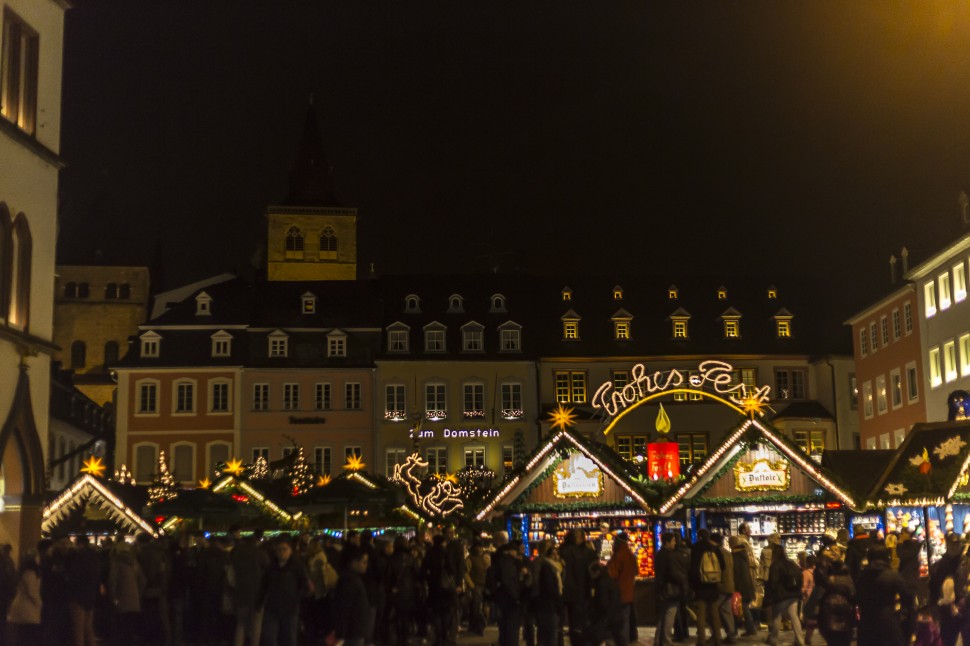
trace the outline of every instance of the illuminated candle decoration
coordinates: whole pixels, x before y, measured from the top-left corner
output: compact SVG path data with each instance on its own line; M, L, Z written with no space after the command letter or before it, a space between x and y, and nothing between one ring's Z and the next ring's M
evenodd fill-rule
M671 480L680 476L680 448L677 442L657 442L648 444L647 449L648 454L647 461L647 475L650 480Z

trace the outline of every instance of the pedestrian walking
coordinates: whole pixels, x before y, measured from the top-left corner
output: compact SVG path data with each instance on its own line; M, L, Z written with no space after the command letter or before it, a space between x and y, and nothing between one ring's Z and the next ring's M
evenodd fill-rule
M498 610L499 646L515 646L519 643L520 609L522 598L519 564L515 554L517 548L509 542L498 546L492 560L487 577L487 587L490 597Z
M557 646L563 595L562 567L554 556L555 546L551 541L545 540L539 544L536 558L537 566L534 570L536 574L533 584L535 591L533 595L533 610L536 620L539 646Z
M741 597L742 612L745 629L744 636L755 636L759 633L751 611L751 605L756 599L755 581L752 577L752 570L748 544L742 535L728 537L731 550L735 588Z
M72 624L73 642L74 646L95 646L94 613L101 586L101 564L99 556L90 544L88 537L82 534L75 538L75 547L67 558L66 577L68 585L68 606Z
M262 633L261 638L264 646L298 646L299 612L302 601L308 591L308 577L302 561L294 555L293 543L288 537L278 538L274 547L275 558L271 560L264 577L260 596L263 613Z
M721 554L725 566L723 570L718 588L717 608L720 615L720 622L726 636L721 642L725 644L732 644L736 642L737 633L733 608L733 601L736 590L733 555L724 545L724 537L718 533L711 533L711 542Z
M689 581L693 596L694 609L697 623L696 646L701 646L707 642L706 631L710 628L712 644L718 646L722 643L720 635L720 618L717 606L720 593L719 586L726 566L723 555L711 542L709 530L702 528L697 531L697 541L691 548L690 572Z
M627 646L628 631L624 623L619 587L615 581L597 560L589 565L589 577L592 589L592 595L589 608L589 615L591 619L586 643L592 645L598 645L610 638L615 646Z
M41 620L42 615L40 558L36 551L30 549L22 556L16 575L17 580L14 586L14 594L6 618L10 638L9 643L13 646L37 646L42 643Z
M765 588L765 606L770 604L772 621L769 627L769 636L767 642L770 646L777 646L783 620L787 619L791 624L796 646L805 646L804 635L798 614L798 604L801 594L803 579L801 568L789 558L785 550L780 544L771 545L772 553L768 581Z
M891 554L885 546L876 544L870 547L867 556L868 565L859 573L856 599L859 607L858 646L903 646L909 643L909 635L904 632L900 620L900 613L896 612L897 601L902 608L911 607L915 602L913 593L900 574L892 569L890 565Z
M262 632L263 613L259 598L265 573L270 563L269 556L261 543L262 532L258 532L251 536L237 540L229 556L229 564L232 574L231 596L235 623L233 637L233 646L259 646Z
M365 646L369 604L366 587L363 579L368 567L368 553L357 547L349 544L344 547L344 567L341 571L336 590L336 608L337 614L336 635L337 639L343 640L344 646Z
M816 567L816 590L821 589L822 593L819 600L818 630L829 646L847 646L851 643L856 622L855 587L848 570L843 561L832 557L841 555L838 549L825 549L819 563ZM826 559L830 560L826 567Z
M428 587L429 603L431 607L435 646L454 646L454 638L457 633L455 623L457 616L457 577L445 548L446 537L440 534L433 537L431 549L427 552L422 568L424 577Z
M394 632L395 646L407 646L409 633L414 619L414 612L417 605L417 592L419 577L417 565L405 538L399 535L394 541L394 550L389 563L388 574L389 601Z
M480 539L472 543L466 562L465 588L469 606L469 631L480 636L484 635L485 625L484 602L484 592L489 562L488 558L485 554Z
M114 610L113 639L116 646L128 645L132 640L132 636L138 636L142 609L141 597L145 584L145 578L135 556L132 546L123 540L119 540L114 546L110 564L108 592Z
M654 646L670 646L673 638L673 626L679 604L685 599L688 588L687 573L687 568L681 568L676 564L674 555L678 538L676 534L669 532L664 532L661 536L661 548L658 552L655 559L655 578L658 606L658 622L654 642Z
M622 532L617 534L613 542L612 553L607 566L608 573L616 582L619 589L621 609L621 617L622 629L625 635L629 636L634 597L634 588L638 570L636 558L630 548L628 535Z
M959 584L959 570L965 548L962 538L959 534L950 533L945 538L945 554L930 568L929 585L929 606L938 609L939 614L940 632L943 646L954 646L960 633L963 622L963 616L960 609L965 593L965 587Z
M564 585L564 602L571 646L586 646L584 635L588 621L589 565L597 561L597 555L587 541L583 529L574 529L567 537L560 549L560 554L564 563L563 573Z

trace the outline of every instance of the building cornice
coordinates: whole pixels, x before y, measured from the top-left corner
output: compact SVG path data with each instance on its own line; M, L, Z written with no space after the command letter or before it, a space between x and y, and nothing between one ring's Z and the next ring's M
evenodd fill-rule
M885 307L908 292L915 294L915 287L913 283L908 282L870 306L854 315L845 321L843 325L853 325L864 319L868 318L875 312Z
M904 278L910 280L919 280L925 277L929 274L948 257L954 254L966 252L970 247L970 234L967 234L942 250L936 253L920 264L906 272Z

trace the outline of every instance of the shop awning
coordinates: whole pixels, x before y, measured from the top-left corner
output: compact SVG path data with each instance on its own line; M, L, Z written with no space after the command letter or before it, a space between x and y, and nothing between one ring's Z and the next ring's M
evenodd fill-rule
M527 458L524 466L519 468L508 482L503 485L495 495L488 499L482 509L476 514L475 519L481 521L490 518L516 503L533 488L551 477L555 477L554 472L576 452L601 472L601 476L593 475L588 479L594 482L598 476L604 481L608 477L612 486L622 493L619 500L607 501L605 487L601 486L599 494L595 495L593 490L581 492L561 494L563 498L568 496L589 505L602 504L604 508L618 504L627 504L648 513L654 513L653 507L648 501L649 493L640 485L635 468L629 463L621 458L608 446L593 442L565 430L559 430L543 443ZM569 504L565 500L561 503L564 508Z
M133 485L124 485L97 477L83 472L78 478L58 494L42 511L41 530L45 533L51 533L59 528L68 527L72 518L82 510L85 505L94 505L122 530L132 533L144 532L154 537L160 536L160 530L151 522L142 517L139 513L147 499L147 494L144 488Z
M867 502L870 507L923 506L944 505L951 502L970 501L967 471L970 464L970 421L954 421L952 422L924 423L915 425L897 451L893 459L870 492Z
M712 506L762 504L769 502L779 504L823 503L832 499L853 509L861 509L863 501L853 496L850 489L833 473L816 462L800 448L770 425L757 419L746 419L702 462L695 468L690 478L677 488L659 507L660 515L669 515L682 506Z

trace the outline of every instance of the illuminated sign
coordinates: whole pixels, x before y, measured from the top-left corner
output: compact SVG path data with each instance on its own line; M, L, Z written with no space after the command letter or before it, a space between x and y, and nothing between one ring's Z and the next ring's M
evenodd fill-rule
M772 490L785 491L789 489L790 483L790 465L787 461L781 460L770 462L766 459L761 459L751 463L738 462L734 468L735 486L738 491L768 491Z
M429 429L424 429L417 431L417 439L432 439L436 438L451 439L495 438L501 437L499 429L492 428L458 429L446 428L440 431ZM415 436L415 429L412 428L409 433L413 439Z
M719 395L723 395L738 405L744 405L746 399L753 397L761 402L769 400L770 386L763 386L752 391L742 383L734 382L734 369L732 365L718 360L708 360L699 364L697 370L685 373L677 369L649 372L644 364L637 364L632 367L630 373L631 381L620 389L616 389L611 381L605 382L595 391L592 401L593 408L602 408L609 417L614 417L629 407L650 396L679 388L701 389L707 386Z
M675 442L658 442L647 444L648 460L648 476L651 480L668 479L674 479L680 475L680 445Z
M553 474L554 495L561 498L572 497L596 497L602 494L604 485L603 473L592 460L581 454L573 454L569 459L564 461L558 466Z

